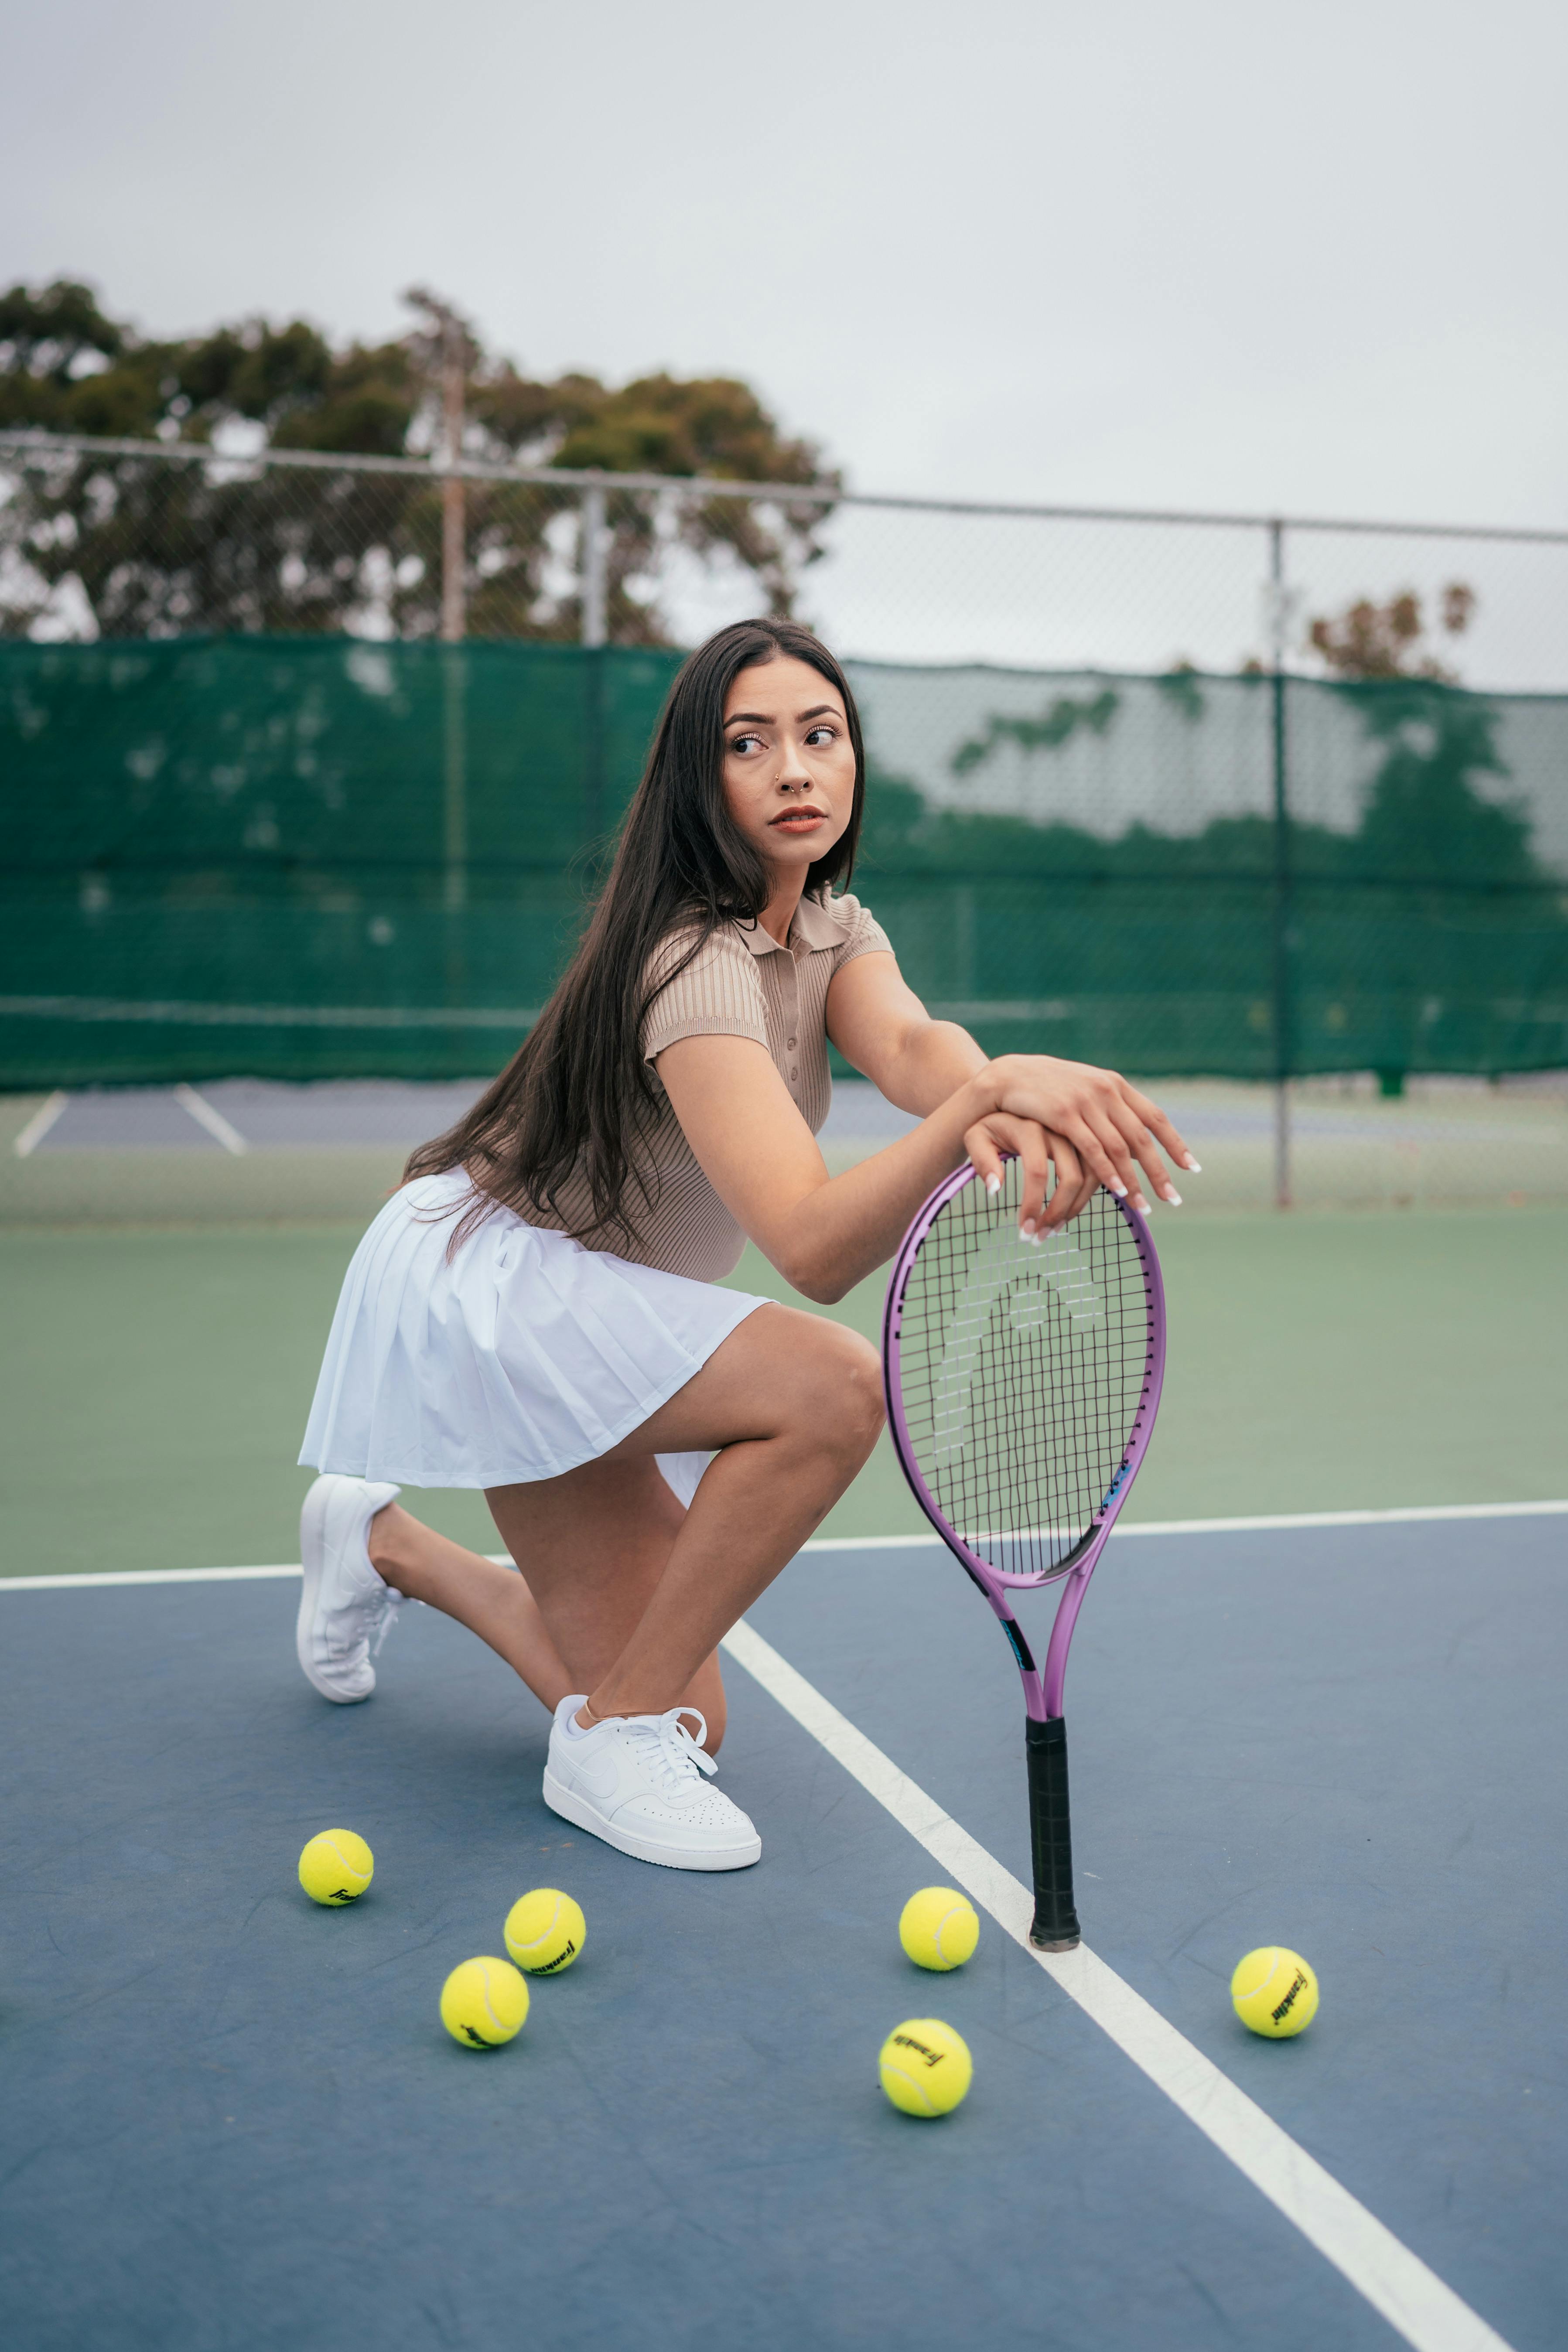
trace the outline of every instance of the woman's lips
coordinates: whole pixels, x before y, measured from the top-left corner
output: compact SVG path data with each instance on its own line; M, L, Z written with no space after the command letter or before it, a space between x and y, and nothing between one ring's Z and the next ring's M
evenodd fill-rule
M771 828L805 831L815 825L827 821L826 813L811 808L803 807L788 810L769 822Z

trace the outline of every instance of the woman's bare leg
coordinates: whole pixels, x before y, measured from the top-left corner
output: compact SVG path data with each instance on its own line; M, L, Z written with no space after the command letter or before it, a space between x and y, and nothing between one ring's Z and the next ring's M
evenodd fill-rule
M552 1711L562 1696L584 1685L571 1679L523 1577L439 1535L394 1502L374 1517L366 1544L373 1565L393 1590L440 1610L472 1629L509 1664L541 1701Z
M624 1646L651 1597L686 1514L650 1455L637 1461L595 1461L554 1480L489 1490L487 1499L520 1575L439 1535L394 1502L371 1522L367 1544L373 1565L393 1590L437 1608L469 1628L500 1655L551 1712L568 1693L592 1687ZM584 1587L596 1597L594 1608L570 1612L572 1649L563 1660L529 1588L530 1561L544 1549L578 1561ZM727 1717L717 1654L706 1661L683 1696L707 1720L709 1750L717 1754Z
M487 1490L487 1500L520 1575L433 1532L395 1503L375 1517L368 1535L372 1561L391 1586L465 1622L501 1655L548 1708L572 1691L589 1691L594 1714L660 1712L684 1700L708 1719L708 1748L717 1753L727 1718L716 1643L804 1542L863 1465L881 1424L879 1363L869 1345L835 1322L773 1306L748 1318L683 1390L613 1452L555 1479ZM658 1469L655 1453L720 1450L687 1513Z
M499 1522L525 1546L528 1582L559 1656L602 1663L597 1677L571 1686L587 1689L592 1715L660 1713L687 1697L721 1638L805 1541L862 1467L882 1423L880 1365L870 1344L835 1322L771 1305L749 1317L679 1393L600 1462L544 1486L498 1490L489 1497ZM626 1555L635 1519L626 1507L637 1495L656 1504L654 1453L719 1449L648 1587L658 1545L637 1543L635 1560ZM588 1550L573 1541L581 1505L562 1490L559 1517L552 1492L622 1464L641 1475L615 1504L611 1486L591 1482L605 1510L601 1539ZM525 1523L544 1505L536 1528Z
M650 1454L599 1458L553 1480L487 1490L486 1499L507 1548L530 1585L541 1580L552 1593L550 1615L554 1645L571 1673L555 1696L593 1689L630 1639L664 1573L688 1515ZM717 1654L705 1659L679 1696L702 1713L707 1725L706 1747L716 1755L725 1729L726 1707ZM564 1576L552 1573L555 1563L564 1566Z

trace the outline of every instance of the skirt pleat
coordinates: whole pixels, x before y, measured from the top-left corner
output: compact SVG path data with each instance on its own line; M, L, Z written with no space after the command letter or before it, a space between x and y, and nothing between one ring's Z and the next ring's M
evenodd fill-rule
M482 1487L551 1478L604 1454L642 1423L695 1375L731 1332L765 1299L595 1253L497 1206L449 1257L453 1224L471 1196L466 1176L454 1171L407 1184L388 1202L359 1244L342 1286L300 1460L316 1469L418 1486ZM658 1456L669 1484L688 1502L708 1455Z

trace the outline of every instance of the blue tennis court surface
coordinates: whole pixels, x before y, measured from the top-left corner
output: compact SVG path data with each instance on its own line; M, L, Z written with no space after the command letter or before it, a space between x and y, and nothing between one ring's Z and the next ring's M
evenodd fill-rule
M643 1868L569 1831L539 1800L546 1717L473 1637L426 1610L404 1613L369 1706L331 1709L300 1679L290 1644L295 1587L276 1581L0 1591L0 1689L8 1738L0 1937L0 2337L33 2352L93 2347L481 2347L542 2337L771 2347L1093 2347L1095 2352L1320 2351L1398 2343L1389 2324L990 1919L970 1968L942 1979L910 1968L895 1940L903 1899L942 1875L928 1854L770 1695L733 1664L723 1781L763 1831L761 1867L714 1880ZM1090 1591L1068 1675L1080 1910L1093 1948L1516 2349L1554 2352L1568 2334L1563 2010L1554 1992L1565 1936L1563 1517L1118 1538ZM1018 1680L999 1631L943 1552L914 1547L805 1554L751 1615L754 1629L1009 1869L1027 1874ZM584 1958L535 1993L520 2041L483 2057L450 2042L435 2007L447 1969L499 1944L508 1904L535 1884L567 1886L588 1916ZM893 2023L942 2015L974 2051L974 2092L939 2126L900 2119L876 2088L876 2049ZM1321 2016L1299 2042L1258 2042L1230 2017L1226 1982L1243 1950L1276 1939L1301 1948L1322 1978ZM337 1823L360 1830L377 1855L373 1892L353 1911L316 1910L293 1882L305 1836Z
M244 1078L209 1082L200 1088L138 1087L80 1089L50 1097L27 1139L24 1154L91 1149L259 1150L319 1145L400 1145L405 1150L426 1137L440 1134L466 1113L484 1089L481 1081L423 1082L380 1080L294 1085ZM824 1130L826 1139L896 1137L918 1122L890 1105L868 1083L839 1081Z
M306 1145L411 1145L454 1124L484 1090L479 1081L420 1082L384 1080L298 1083L237 1078L205 1082L200 1088L153 1087L82 1088L50 1097L26 1136L22 1156L77 1150L267 1150ZM1397 1106L1323 1087L1296 1102L1292 1122L1300 1138L1365 1143L1394 1132L1412 1144L1519 1146L1538 1139L1531 1117L1538 1097L1563 1094L1561 1073L1512 1073L1506 1084L1444 1077L1421 1081L1410 1101ZM1160 1081L1155 1088L1191 1140L1211 1149L1227 1140L1271 1137L1275 1111L1265 1090ZM865 1081L837 1078L822 1135L826 1143L879 1142L905 1132L916 1123Z

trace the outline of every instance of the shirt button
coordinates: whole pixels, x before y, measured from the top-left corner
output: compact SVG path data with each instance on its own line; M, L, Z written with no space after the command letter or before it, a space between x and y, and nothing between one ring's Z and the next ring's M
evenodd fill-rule
M797 1041L795 1035L792 1035L787 1038L786 1043L787 1047L791 1049L795 1047Z
M796 1066L792 1066L790 1072L790 1077L792 1082L797 1080L798 1076L798 1070Z

